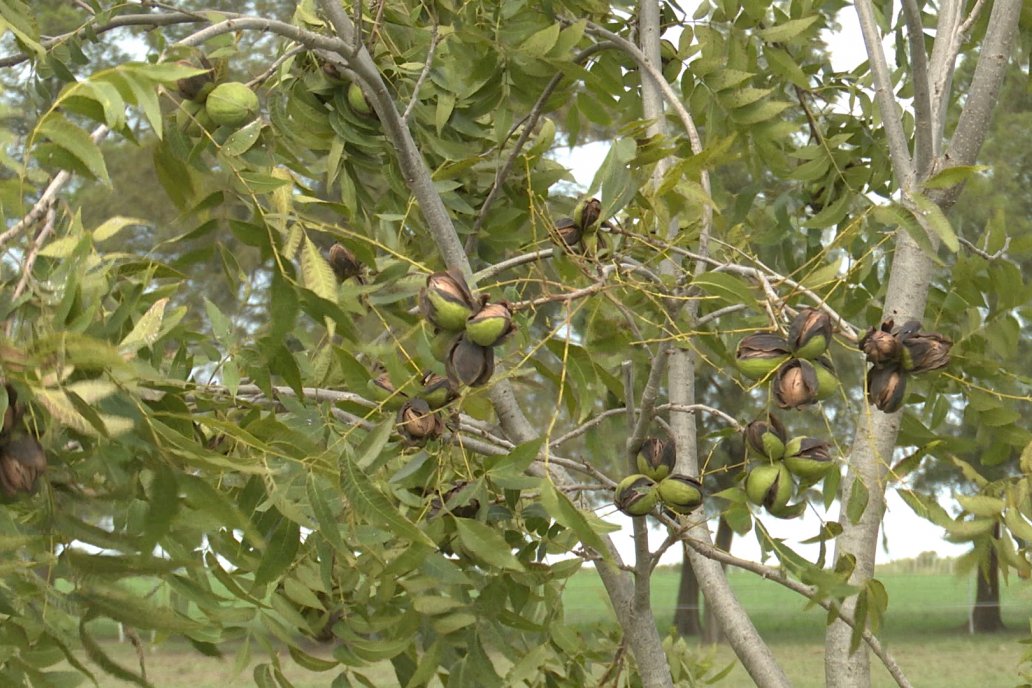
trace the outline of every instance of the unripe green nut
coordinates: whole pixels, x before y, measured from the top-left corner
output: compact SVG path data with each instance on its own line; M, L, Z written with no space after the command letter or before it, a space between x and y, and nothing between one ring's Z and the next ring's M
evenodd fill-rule
M783 457L785 453L785 444L772 432L766 432L760 437L764 448L765 455L772 460L777 460Z
M236 127L255 117L260 109L257 94L245 84L238 82L225 82L217 86L209 93L205 102L205 111L217 125Z
M783 508L792 496L793 486L791 474L782 463L757 466L750 471L745 482L745 488L747 496L754 504L761 505L774 510Z
M820 358L813 362L818 384L817 398L821 400L828 398L838 391L840 385L839 381L832 370L823 361L826 359Z
M657 490L660 499L667 508L679 514L689 514L703 504L703 494L701 484L693 478L681 475L672 475L658 482Z
M738 369L747 377L751 379L761 379L773 373L779 366L790 358L789 354L775 357L763 358L738 359L736 362Z
M656 481L660 481L670 475L676 463L676 445L671 439L647 438L639 449L636 459L636 465L640 473Z
M804 456L791 456L785 458L784 463L790 472L798 477L803 481L807 483L814 483L825 477L834 466L834 462L826 459L823 460Z
M373 111L364 94L360 86L354 82L348 85L347 94L348 105L357 113L366 116L371 115Z
M424 332L429 350L432 356L437 360L443 362L447 360L449 351L456 337L456 333L442 330L438 330L428 323L425 327Z
M512 314L507 304L501 303L491 303L482 307L479 311L468 318L465 325L466 337L471 341L481 346L489 347L498 345L507 336L513 331Z
M614 503L624 513L633 516L643 516L653 511L659 501L659 495L654 482L645 475L635 474L622 480L616 488Z

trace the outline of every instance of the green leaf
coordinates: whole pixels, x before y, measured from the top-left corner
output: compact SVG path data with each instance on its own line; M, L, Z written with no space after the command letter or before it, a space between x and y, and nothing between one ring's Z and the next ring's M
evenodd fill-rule
M952 520L947 513L938 503L933 497L926 496L908 489L898 491L900 496L917 515L941 527L945 527Z
M868 618L872 633L877 634L880 630L880 624L888 607L889 599L888 594L883 584L876 579L870 579L865 586L868 602Z
M804 228L824 229L832 226L843 220L847 214L855 197L852 193L844 192L834 201L825 207L817 214L802 224Z
M862 516L867 507L869 499L869 494L868 490L861 479L854 479L851 490L846 509L847 516L853 524L857 524Z
M944 169L924 182L923 188L928 189L940 189L949 188L966 181L975 174L988 170L989 166L979 165L959 165Z
M950 222L938 205L925 196L915 193L912 197L917 209L912 211L915 217L924 229L931 235L936 235L951 252L956 253L959 249L959 242Z
M126 70L152 81L167 84L173 84L180 79L198 75L205 73L207 70L196 67L170 62L153 63L135 62L127 62L122 65L122 69Z
M734 69L729 68L719 70L706 76L704 80L707 86L714 91L717 92L732 88L753 77L755 73Z
M866 627L869 607L868 600L868 592L866 588L858 593L855 604L853 617L854 623L851 633L850 648L850 654L856 653L862 641L862 632Z
M338 552L343 553L347 551L340 533L341 526L330 507L329 502L324 490L314 474L310 474L306 484L308 499L318 523L318 531L327 542Z
M523 565L512 553L510 546L497 530L477 521L469 519L455 519L455 525L459 539L466 551L475 558L491 566L498 568L519 571L523 570Z
M889 472L890 479L894 481L901 480L909 474L919 466L921 461L929 452L943 444L943 440L934 440L922 446L893 465Z
M79 623L79 637L87 657L104 671L115 678L147 688L153 688L152 684L143 677L123 667L108 656L102 647L92 636L88 631L86 625L88 618L84 616Z
M130 70L120 70L119 75L124 81L131 94L131 98L143 112L155 135L160 141L163 137L163 119L157 90L149 80Z
M959 519L951 521L945 525L947 532L947 540L954 542L964 542L973 540L981 536L989 534L995 526L997 521L992 518L976 518L972 520L963 520Z
M488 478L495 478L501 476L509 477L522 476L537 457L545 438L541 437L519 445L514 448L504 456L491 459L491 463L485 473Z
M179 509L179 494L176 473L163 464L155 473L150 485L147 516L145 523L144 534L145 545L142 549L149 551L168 530Z
M988 484L988 480L983 476L968 462L955 455L950 455L950 459L957 468L959 468L964 477L975 484L980 488L985 488Z
M1032 475L1032 440L1024 448L1019 459L1019 466L1022 472L1026 475Z
M297 524L281 516L279 521L272 533L268 534L268 543L261 561L254 575L254 586L260 586L278 579L293 562L300 545L300 528Z
M875 206L871 214L876 221L889 226L902 228L936 263L942 265L930 240L929 234L916 219L914 215L896 204L888 206Z
M763 40L769 43L785 43L795 38L805 31L819 19L820 15L815 14L810 16L802 18L789 20L772 27L758 30L757 32Z
M1018 539L1026 543L1032 543L1032 524L1023 516L1017 508L1013 507L1008 507L1004 514L1004 522L1010 532Z
M739 277L725 272L710 271L697 276L692 280L692 284L705 292L717 297L733 305L742 304L755 308L757 304L752 288L746 281Z
M608 561L612 558L612 554L605 541L594 528L582 512L562 493L549 481L543 481L540 497L541 502L545 509L556 522L573 531L584 545L592 549Z
M356 462L358 467L363 471L369 471L381 456L386 445L395 429L395 420L391 417L378 424L374 430L369 433L355 452L357 456Z
M422 531L400 513L391 503L384 494L377 489L369 478L353 460L344 455L342 459L342 487L354 512L371 521L385 526L397 536L414 543L435 547L433 541Z
M766 46L763 53L767 60L769 66L774 73L800 88L805 89L809 88L809 80L805 73L796 61L783 49L772 46Z
M80 550L69 548L61 554L61 560L81 575L108 578L128 578L132 577L166 575L184 566L184 562L175 560L155 558L143 555L139 556L124 556L109 554L89 554Z
M970 496L958 494L954 496L963 509L974 516L979 517L995 518L1000 516L1003 512L1005 507L1005 500L983 495L974 495Z
M47 52L39 42L39 32L33 17L33 13L27 5L19 0L6 0L0 3L0 30L9 29L24 46L38 58L43 58Z
M91 588L78 591L71 596L89 606L98 613L139 629L147 629L183 633L189 633L201 630L201 625L167 607L157 605L136 593L116 588Z
M234 327L230 319L226 317L216 305L205 297L204 302L205 310L215 338L217 342L228 349L233 347L235 340L233 335L234 331Z
M262 120L258 119L232 133L221 146L220 151L223 155L230 157L236 157L241 155L249 150L259 138L263 125Z
M87 133L56 112L51 112L40 122L37 128L38 134L48 137L52 142L66 151L75 158L93 175L110 188L111 183L102 153L96 144Z

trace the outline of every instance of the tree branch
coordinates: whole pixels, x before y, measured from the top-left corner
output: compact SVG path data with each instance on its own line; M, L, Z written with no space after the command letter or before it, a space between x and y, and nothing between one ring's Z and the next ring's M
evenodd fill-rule
M840 500L847 500L858 480L868 491L869 501L858 521L854 523L843 510L839 518L844 531L835 541L836 562L849 555L856 561L849 582L860 587L873 576L881 520L884 513L886 478L899 429L902 412L886 414L868 407L857 426L848 462L848 470L840 491ZM997 0L993 8L975 77L983 79L973 90L951 143L955 155L948 164L972 164L983 141L1016 31L1020 0ZM883 319L920 319L924 312L933 272L931 257L905 233L899 233L887 287ZM866 653L850 653L850 631L844 623L836 622L829 626L826 637L825 669L828 688L866 688L869 684L869 661ZM942 2L940 25L951 22L952 13L959 12L957 1ZM960 189L956 187L935 197L940 206L947 205ZM856 597L844 600L843 611L852 615L856 602ZM952 69L951 65L937 64L940 75ZM869 0L858 0L858 9L864 5L870 10ZM945 92L935 94L944 100ZM943 39L952 34L942 33Z
M882 37L877 25L871 0L856 0L855 4L874 80L876 101L878 105L886 135L895 176L905 194L909 195L913 188L915 173L900 115L900 110L895 99L891 76L881 42Z
M199 23L207 21L205 18L188 13L180 12L172 12L164 14L129 14L116 17L105 23L94 26L89 22L72 31L41 41L39 45L48 50L73 38L83 36L88 30L91 34L98 35L120 28L139 26L157 27L188 23ZM33 57L25 53L19 53L0 57L0 67L14 66L28 61Z
M430 43L425 61L424 66L414 86L410 101L402 115L402 121L407 124L412 111L419 100L419 92L430 72L438 42L438 26L436 22L432 25L431 32Z
M562 71L553 76L537 100L526 118L521 133L501 168L496 172L495 177L474 223L469 241L475 241L479 234L490 210L501 191L505 180L510 173L519 154L532 135L548 99L561 82L564 75ZM584 49L573 58L573 62L579 64L594 54L612 45L608 43L599 43Z
M973 164L988 133L991 118L1013 47L1022 6L1021 0L996 0L993 4L986 33L967 97L957 125L945 155L945 167ZM952 203L960 190L958 186L949 200L941 202Z
M691 566L704 593L707 605L713 609L729 642L753 681L762 688L781 688L790 685L787 678L729 586L724 570L719 564L689 552L685 564ZM649 134L665 134L664 102L657 96L659 90L679 115L686 130L694 153L701 154L702 144L691 117L678 98L669 98L672 90L656 67L660 62L659 27L659 0L643 0L639 21L643 50L639 51L632 45L622 45L651 79L642 79L644 114L651 122ZM662 354L669 354L668 373L668 397L672 407L689 409L695 405L695 360L692 350L678 348L672 344L660 348ZM677 450L677 471L690 475L699 475L697 428L694 414L674 413L670 419ZM712 207L705 203L698 249L699 258L707 257L712 221ZM683 309L684 320L692 327L698 312L698 299L690 299ZM691 528L692 535L705 542L710 542L710 534L705 521L698 521ZM664 176L666 159L657 166L652 184L658 189ZM700 182L707 196L711 195L708 174L704 171ZM705 270L706 261L697 259L692 273L697 275ZM663 268L667 274L675 274L676 268L672 261L664 261ZM671 237L678 231L677 223L672 222L666 233ZM644 409L639 418L639 428L646 419ZM661 366L654 364L654 372Z
M928 176L933 158L931 101L927 57L924 45L924 29L921 17L921 11L917 4L917 0L903 0L902 7L906 23L911 66L911 77L914 89L915 139L915 162L917 178L922 180Z
M933 159L937 159L941 154L952 82L956 60L960 45L957 36L961 20L962 0L942 0L939 5L939 9L929 72L931 90Z
M739 558L707 543L686 537L682 540L691 548L708 559L749 571L774 582L805 597L826 610L835 613L840 620L851 628L855 628L856 623L853 617L846 614L840 606L828 600L817 597L815 589L790 578L780 571L768 566ZM880 659L900 688L912 688L910 683L889 651L883 647L877 637L864 627L861 633L862 639Z

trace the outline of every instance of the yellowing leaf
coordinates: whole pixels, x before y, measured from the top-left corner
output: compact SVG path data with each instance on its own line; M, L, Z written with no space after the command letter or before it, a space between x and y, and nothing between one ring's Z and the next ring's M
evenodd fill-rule
M305 237L301 260L302 273L305 286L322 298L336 302L337 280L330 266L310 238Z
M117 216L108 219L96 228L93 232L93 241L100 242L113 237L125 228L132 225L149 225L148 221L143 219L130 217Z
M165 308L169 300L167 297L157 300L137 322L133 329L122 341L119 345L120 352L124 354L134 353L143 347L148 346L156 341L160 333Z
M560 27L557 22L533 34L522 43L519 47L519 51L526 53L534 57L542 57L555 45L559 37L560 31Z

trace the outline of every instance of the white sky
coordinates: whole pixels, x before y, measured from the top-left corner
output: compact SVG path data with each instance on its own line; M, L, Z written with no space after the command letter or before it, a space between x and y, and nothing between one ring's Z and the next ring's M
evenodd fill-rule
M925 551L933 551L942 556L958 556L968 551L969 546L950 543L943 539L944 531L916 515L893 490L887 496L887 510L883 526L883 548L879 555L879 561L914 557ZM783 520L764 514L760 516L772 537L785 539L785 544L812 561L818 556L819 545L799 545L800 541L816 535L823 520L838 520L838 505L833 505L831 513L819 514L811 508L799 519ZM851 70L867 59L856 13L849 7L838 15L841 32L826 39L831 49L831 63L839 71ZM575 155L562 148L556 150L556 159L571 170L580 187L587 188L609 149L608 142L596 142L575 148ZM612 535L624 561L633 561L634 546L631 537L630 519L610 506L599 511L606 521L623 526L621 531ZM744 537L734 537L732 554L751 560L760 560L760 547L754 535L750 534ZM657 526L650 529L650 544L653 549L659 546L665 537L665 530ZM662 558L662 564L680 563L682 556L680 548L672 547ZM892 65L891 40L886 42L886 56ZM710 523L711 534L716 532L716 520Z
M944 531L916 515L893 490L887 496L888 502L886 515L883 524L883 548L879 551L878 562L915 557L924 551L932 551L942 557L954 557L966 553L971 547L947 542L943 539ZM801 545L800 541L811 538L818 533L822 520L838 520L838 505L833 505L831 512L826 515L818 504L799 518L790 520L777 519L760 510L756 511L772 538L784 539L785 545L811 561L815 561L819 553L819 544ZM598 510L605 521L621 526L621 530L611 535L618 550L626 562L634 562L634 547L631 535L631 519L616 510L611 505ZM751 533L742 537L736 536L733 541L731 551L735 556L760 562L760 548L755 536ZM650 518L650 549L655 550L666 538L666 530ZM676 564L682 561L681 549L675 546L669 549L661 559L661 564ZM712 519L709 524L711 535L716 533L717 521ZM831 560L830 548L827 559Z

